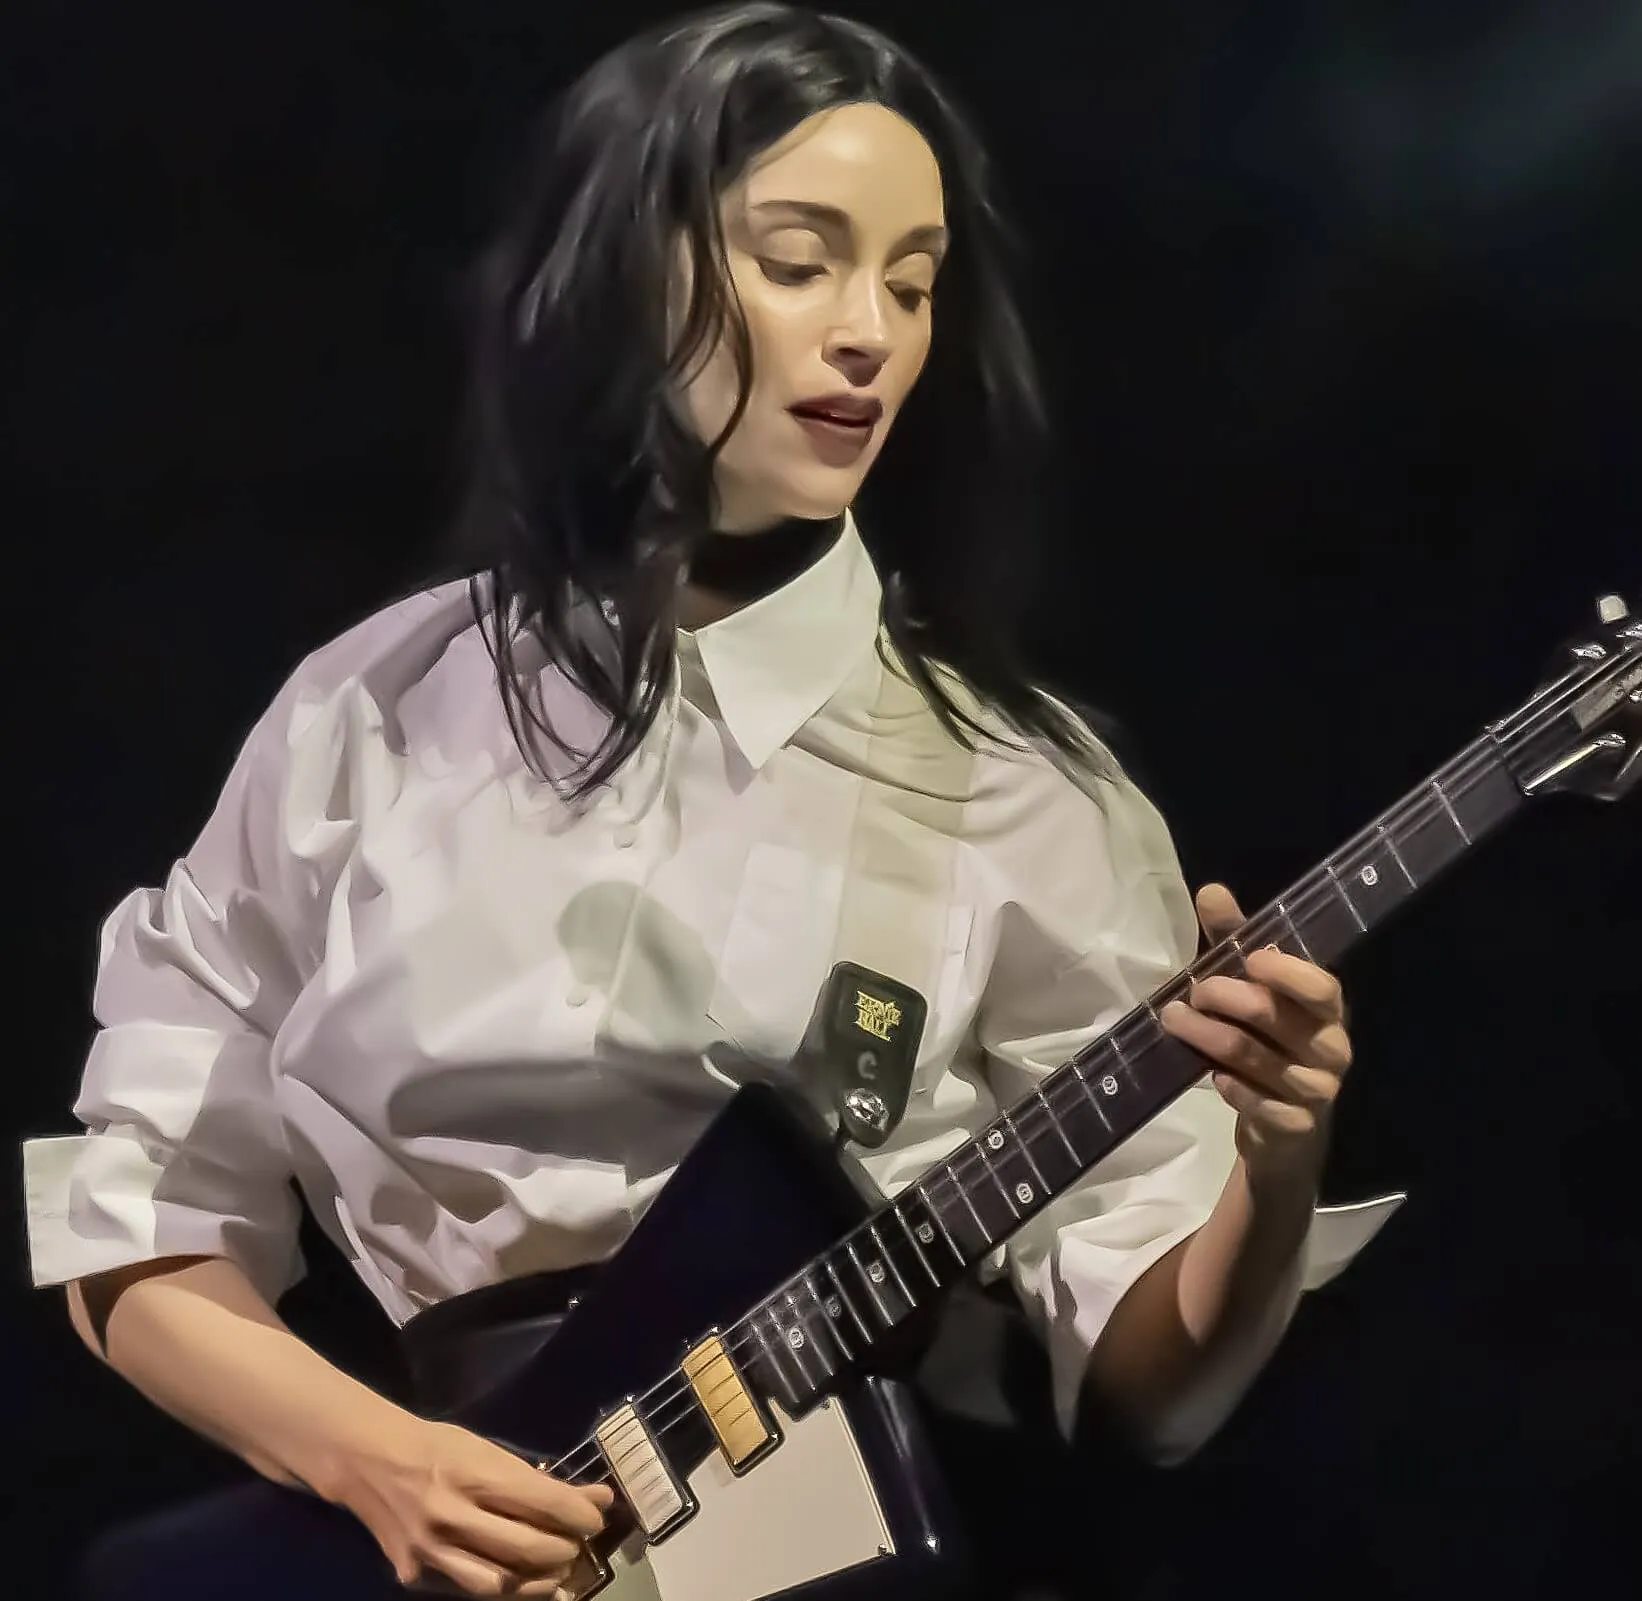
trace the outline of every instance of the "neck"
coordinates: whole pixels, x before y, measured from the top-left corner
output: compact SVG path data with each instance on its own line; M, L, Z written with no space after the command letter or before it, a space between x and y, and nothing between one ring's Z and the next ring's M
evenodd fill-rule
M703 627L733 613L785 585L815 563L838 540L844 525L843 513L828 519L786 518L757 531L731 533L713 530L700 537L691 551L680 606L680 624L687 628Z

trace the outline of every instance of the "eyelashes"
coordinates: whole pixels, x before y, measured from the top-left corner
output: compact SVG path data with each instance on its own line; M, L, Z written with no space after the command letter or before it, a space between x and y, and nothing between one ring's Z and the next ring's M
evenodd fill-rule
M811 281L822 275L826 269L819 264L801 264L787 263L761 258L759 264L763 275L771 282L784 286L797 286Z
M783 287L798 287L813 281L824 275L827 270L825 266L813 263L792 263L759 257L760 271L768 281ZM891 292L904 310L915 311L922 305L932 300L932 291L914 286L892 286Z

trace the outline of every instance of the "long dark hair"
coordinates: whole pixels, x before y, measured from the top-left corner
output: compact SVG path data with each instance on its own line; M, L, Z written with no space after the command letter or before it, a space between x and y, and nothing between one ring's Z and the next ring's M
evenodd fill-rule
M639 35L604 57L572 86L541 126L508 229L482 262L471 417L472 467L460 545L515 739L539 773L538 733L575 761L567 795L581 796L619 771L655 719L670 680L678 583L696 537L713 525L713 462L745 409L752 360L747 329L729 277L719 214L721 197L754 157L815 113L849 103L878 102L908 120L929 143L942 174L951 244L941 275L930 358L862 492L860 531L884 583L884 625L896 655L953 735L969 745L987 731L931 669L942 663L1009 729L1091 764L1100 760L1080 725L1035 687L1021 659L1017 632L1028 594L1029 492L1040 469L1045 430L1034 366L1004 271L1007 237L989 193L986 156L947 96L905 50L860 23L763 0L713 9ZM667 401L673 388L722 337L737 360L741 397L720 439L695 439ZM514 647L527 636L610 720L593 750L572 750L534 699ZM688 306L669 329L665 294L681 239L694 265Z

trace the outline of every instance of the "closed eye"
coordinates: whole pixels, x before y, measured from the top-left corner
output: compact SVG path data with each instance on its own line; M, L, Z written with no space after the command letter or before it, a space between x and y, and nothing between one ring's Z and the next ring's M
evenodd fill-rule
M760 268L766 278L779 285L794 286L811 281L826 271L824 266L817 264L800 264L780 262L768 259L760 259Z

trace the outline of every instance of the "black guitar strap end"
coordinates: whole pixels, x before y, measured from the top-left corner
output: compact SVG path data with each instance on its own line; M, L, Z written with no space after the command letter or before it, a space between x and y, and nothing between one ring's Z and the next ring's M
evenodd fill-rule
M837 963L822 994L813 1046L837 1119L838 1138L871 1150L883 1145L898 1126L906 1110L928 1010L924 997L913 987L848 961Z

